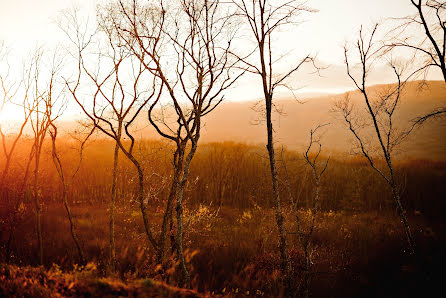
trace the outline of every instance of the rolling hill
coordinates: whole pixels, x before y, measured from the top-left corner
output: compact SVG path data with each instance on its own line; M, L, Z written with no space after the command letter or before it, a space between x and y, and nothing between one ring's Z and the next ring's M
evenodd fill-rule
M281 99L276 101L277 108L280 112L275 114L274 125L276 133L276 144L283 144L289 148L302 150L308 142L310 130L320 124L331 123L324 131L321 141L327 152L340 153L350 152L352 147L352 135L347 129L339 115L332 111L334 102L344 97L345 93L305 99L303 104L291 99ZM266 144L266 133L261 111L259 112L255 102L236 103L227 101L206 118L201 141L209 142L233 141ZM446 106L446 85L440 81L431 81L420 91L419 82L412 82L407 85L402 97L398 112L396 116L396 126L401 132L411 126L411 120L416 117L427 113L436 108ZM446 160L446 123L444 119L428 121L420 128L413 132L410 136L402 145L398 153L400 157ZM360 112L366 108L359 92L355 91L350 94L352 101ZM370 88L371 94L375 94L389 85L377 85Z
M299 103L296 99L278 98L275 102L277 112L274 116L275 142L278 146L283 145L290 149L297 150L303 150L308 142L310 130L320 124L331 123L324 130L321 140L325 153L336 154L347 154L352 152L353 144L352 134L348 130L339 114L332 111L334 102L345 97L344 93L302 99ZM266 142L266 132L262 114L263 100L245 102L236 102L226 101L204 118L200 142L204 143L229 141L260 145L264 146ZM405 89L396 116L395 127L400 131L405 131L410 127L412 119L425 114L437 108L446 106L446 84L441 81L428 81L424 87L420 89L420 82L409 82ZM404 158L442 160L446 161L446 122L443 118L426 122L422 127L414 131L399 148L397 157ZM148 139L161 138L147 121L147 115L143 111L136 121L133 130L135 137ZM358 91L352 91L349 96L362 117L368 119L365 113L365 104ZM59 121L60 131L65 133L74 130L77 124L71 121ZM377 85L370 87L370 93L375 96L382 88L387 88L391 85Z

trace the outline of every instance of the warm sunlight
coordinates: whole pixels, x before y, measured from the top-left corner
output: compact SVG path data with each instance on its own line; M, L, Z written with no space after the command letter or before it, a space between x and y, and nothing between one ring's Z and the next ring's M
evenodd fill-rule
M432 0L88 0L0 1L0 231L0 297L417 297L434 297L444 291L446 220L446 1Z
M8 104L4 106L3 110L0 110L0 124L1 122L4 126L5 122L7 124L13 121L21 120L21 118L24 118L23 109L23 108L16 105Z
M405 4L411 0L395 0L391 1L383 0L368 1L346 0L327 1L323 0L313 0L307 4L318 12L311 14L302 14L303 23L287 30L280 30L275 38L274 46L289 55L275 66L281 71L294 61L292 57L301 57L308 54L317 55L320 65L325 68L320 76L307 76L314 71L310 68L293 75L296 81L293 85L300 97L317 94L338 93L353 89L348 78L344 73L342 48L352 35L356 33L361 25L370 26L375 22L380 22L390 17L394 18L406 16L415 12L414 8ZM24 57L28 56L36 46L46 45L54 47L58 45L65 47L69 44L67 37L60 28L61 13L76 8L87 23L93 25L96 18L96 5L108 1L92 0L87 1L73 0L51 0L37 1L21 0L19 1L0 1L0 26L9 30L0 30L0 39L14 46L14 53ZM257 78L246 74L234 87L226 99L232 101L256 100L262 96L261 90L254 87L258 82ZM374 84L387 83L393 80L392 73L383 68L380 75L373 74L369 81ZM429 74L429 79L434 80L441 79L441 72L434 71ZM290 93L285 90L277 90L282 96L289 97ZM386 28L391 28L391 22L386 21L381 25ZM248 44L244 37L237 43ZM223 2L226 7L230 4ZM25 6L29 8L23 12Z

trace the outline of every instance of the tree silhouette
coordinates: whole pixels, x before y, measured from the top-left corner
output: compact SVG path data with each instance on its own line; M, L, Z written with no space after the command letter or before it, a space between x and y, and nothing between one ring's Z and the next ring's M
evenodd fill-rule
M307 55L288 70L282 73L277 72L275 68L276 63L272 41L274 34L285 26L296 23L298 16L305 12L312 12L314 11L299 1L272 1L262 0L258 1L254 0L234 0L233 2L237 8L236 14L242 18L254 38L255 47L253 51L246 56L236 55L245 65L245 70L261 77L265 106L267 138L267 147L269 158L275 215L279 236L279 247L281 258L281 268L286 277L287 291L290 291L292 275L292 270L288 255L287 249L286 232L284 226L284 218L279 194L278 179L278 175L274 145L274 133L272 117L274 93L278 88L287 87L287 79L301 68L304 63L314 63L314 57ZM258 60L252 63L251 58L257 56Z
M359 152L365 157L371 167L384 179L391 189L393 199L404 227L410 252L415 253L415 241L412 235L404 207L401 202L400 187L397 182L393 161L393 155L395 148L410 134L406 132L399 132L395 124L395 115L400 105L403 89L411 75L402 80L402 72L393 61L389 61L389 66L393 70L397 83L375 94L368 90L367 78L373 66L378 63L383 53L383 48L375 42L374 38L378 28L376 23L368 37L361 26L358 38L355 43L355 51L360 61L356 64L352 64L352 55L346 45L344 49L345 62L347 74L361 95L366 107L366 116L360 115L352 103L348 92L344 99L335 103L335 110L339 112L353 136ZM364 128L371 126L371 132L367 133Z
M120 1L119 18L115 20L115 25L125 46L140 60L141 64L161 82L161 91L165 91L169 109L173 115L168 116L164 113L163 100L160 96L151 104L148 114L149 121L161 137L174 142L176 148L172 159L174 171L171 183L170 193L167 200L158 247L158 261L163 261L168 224L172 225L172 207L176 198L176 229L175 244L182 274L182 281L186 286L190 286L190 276L185 263L183 248L183 198L190 171L190 165L197 149L204 117L213 111L223 101L224 93L236 80L241 74L233 74L235 64L230 53L234 36L229 16L222 11L220 1L191 1L181 0L167 6L160 0L157 6L143 5L135 1Z

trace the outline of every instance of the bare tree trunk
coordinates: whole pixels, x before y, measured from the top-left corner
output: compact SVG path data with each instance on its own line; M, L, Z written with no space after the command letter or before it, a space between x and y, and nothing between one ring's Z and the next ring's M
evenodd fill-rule
M178 158L178 149L177 149L174 156L174 174L169 194L163 219L161 231L158 244L159 244L157 258L157 263L162 264L164 260L166 241L168 234L168 228L171 229L173 228L172 217L173 202L177 195L177 191L180 177L181 169L178 165L177 156Z
M145 203L144 202L144 174L142 169L140 165L135 158L131 155L127 155L128 158L132 161L136 168L138 173L139 188L138 189L138 198L140 206L141 214L142 214L145 231L149 241L155 249L156 250L158 249L158 245L154 238L152 234L149 220L147 212L147 207Z
M177 212L177 221L176 242L176 246L179 262L180 260L180 268L182 273L182 277L180 282L180 286L190 287L190 275L186 266L184 255L183 244L183 216L182 193L181 189L179 193L178 193L176 210Z
M173 204L175 198L177 193L176 191L178 188L178 179L174 179L167 200L166 210L164 211L163 222L161 228L161 232L159 237L158 246L157 261L160 265L164 262L164 258L166 250L166 240L168 235L168 231L172 226L168 224L172 222Z
M161 265L164 261L166 246L166 240L168 236L168 231L171 227L170 223L172 222L173 207L173 203L176 196L176 191L178 187L178 180L174 180L172 184L167 203L164 215L158 244L159 244L157 256L157 262Z
M393 181L392 185L391 185L393 197L396 205L397 205L397 210L401 219L401 221L404 227L408 244L412 254L416 254L416 246L415 241L412 235L411 231L406 215L406 213L401 203L399 191L397 187Z
M158 245L155 239L152 234L149 219L147 212L147 207L144 201L145 200L144 195L144 173L142 168L140 164L133 155L130 151L125 150L121 142L117 142L121 150L132 163L135 167L137 171L138 175L138 195L137 195L143 220L146 235L149 241L156 251L158 249ZM126 134L130 137L132 135Z
M311 262L308 249L308 245L304 247L305 261L305 265L304 284L304 296L307 298L309 297L309 285L311 266Z
M189 273L185 264L184 254L183 249L183 207L182 203L184 186L183 185L184 179L185 167L183 171L183 164L185 151L185 145L181 144L182 145L178 145L178 155L177 162L175 165L176 168L175 171L181 171L183 172L183 176L177 185L176 194L176 219L177 223L175 240L175 244L177 255L177 257L180 262L180 267L182 276L180 282L180 286L189 286L190 280Z
M111 272L115 272L116 268L116 260L115 237L115 231L114 227L115 215L115 205L117 194L117 173L119 154L119 146L118 142L119 142L121 138L122 126L122 121L118 121L118 130L117 137L118 139L115 144L114 153L113 166L112 189L112 194L110 204L110 215L109 224L110 242L109 246L110 254L109 264L109 268Z
M406 216L406 212L401 202L399 190L397 185L395 181L395 176L392 161L390 156L390 152L383 150L384 152L387 164L390 174L390 179L388 182L392 190L392 195L394 200L397 207L397 210L404 228L410 251L411 254L416 254L416 244L411 232L410 226L408 220Z
M0 181L0 197L4 198L6 202L6 208L10 223L14 223L13 219L16 214L16 209L11 211L11 200L10 196L9 187L6 182L10 167L13 154L17 145L17 144L23 133L23 131L28 121L29 117L30 116L26 115L25 120L21 125L20 130L18 134L13 141L8 153L6 146L6 137L3 132L0 124L0 134L2 138L2 144L4 155L6 158L6 162L4 167L2 173ZM9 252L8 250L7 258L9 259Z
M42 241L41 220L41 209L39 197L38 184L38 174L40 162L40 144L36 144L35 148L36 152L35 157L34 182L34 200L36 216L36 228L38 244L39 256L39 264L43 266L43 245Z
M170 237L171 253L174 254L176 250L176 245L175 232L174 228L175 229L173 221L173 216L171 216L169 221L170 231Z
M314 203L313 209L311 226L304 243L305 261L304 287L304 293L305 297L309 298L309 287L311 271L311 257L309 253L309 246L312 235L314 230L315 224L316 216L318 212L319 204L319 198L320 184L319 179L316 172L314 171L316 182L315 198Z
M30 152L28 160L26 165L25 170L24 178L22 182L21 188L24 192L23 196L19 196L16 203L15 208L13 212L12 217L10 222L9 235L7 243L7 254L6 254L8 262L9 262L11 254L11 249L12 241L16 225L17 219L17 215L21 204L25 197L27 193L25 189L26 184L29 176L29 171L31 164L34 152L34 148L32 148Z
M288 255L287 249L286 234L284 226L284 221L279 194L278 183L278 175L277 171L275 155L273 138L272 115L272 97L265 93L266 105L267 131L267 148L269 156L271 177L272 181L273 195L275 211L275 215L276 223L278 228L279 236L279 247L281 259L281 271L285 274L286 290L286 295L288 295L291 287L292 271L291 266Z
M190 287L190 274L186 266L184 255L183 246L183 194L188 178L190 170L190 165L196 151L198 138L197 136L196 139L192 141L192 146L185 160L183 174L181 181L178 185L177 198L177 204L176 208L177 214L177 222L176 245L177 251L181 269L182 273L182 282L186 287ZM183 153L180 154L180 156L184 156L184 147L183 149Z
M68 202L67 198L68 196L67 187L65 183L62 184L64 184L63 189L64 187L63 194L63 201L67 214L70 224L70 229L72 238L77 248L80 259L81 264L85 264L85 258L82 247L81 246L75 230L75 226L71 211Z
M75 226L71 211L68 202L68 185L67 185L62 165L62 163L57 154L56 146L57 128L52 122L51 125L55 131L50 131L52 142L52 154L53 162L55 166L62 184L63 189L62 198L63 203L66 210L70 225L70 230L72 238L77 248L80 259L81 264L85 264L85 259L83 251L79 241L75 230Z

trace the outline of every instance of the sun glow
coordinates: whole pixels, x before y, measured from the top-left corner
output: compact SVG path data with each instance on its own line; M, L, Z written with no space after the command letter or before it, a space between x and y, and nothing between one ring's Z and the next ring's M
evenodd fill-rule
M17 125L17 123L22 121L23 120L25 116L22 108L14 104L8 103L7 103L0 112L0 125L4 133L13 133L15 129L16 131Z

